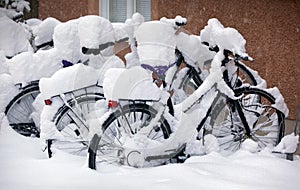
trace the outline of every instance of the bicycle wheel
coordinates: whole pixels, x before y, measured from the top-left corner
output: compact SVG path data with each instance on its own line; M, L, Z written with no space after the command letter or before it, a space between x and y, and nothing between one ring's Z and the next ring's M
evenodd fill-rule
M172 101L176 104L180 103L196 90L202 83L204 79L201 78L199 74L193 67L187 66L189 68L186 68L185 75L182 79L178 79L181 80L180 84L174 92L174 96L172 97ZM235 88L239 87L243 84L249 84L252 86L256 86L257 82L254 76L250 70L241 62L236 63L238 64L231 64L229 63L227 64L234 68L231 68L232 75L231 73L232 78L229 79L231 82L232 87ZM176 76L175 79L176 81Z
M284 120L284 114L272 106L275 104L275 98L270 94L260 89L252 88L243 88L235 90L236 95L238 96L242 95L242 97L238 102L246 119L250 129L250 135L247 135L239 113L231 103L218 103L225 106L214 105L222 109L215 109L218 114L212 114L210 120L212 127L211 133L216 136L219 142L221 150L224 150L233 152L238 150L243 142L248 138L252 139L258 143L258 149L261 150L266 147L277 145L280 141L284 134L285 125Z
M65 152L76 155L80 155L85 156L87 153L87 148L89 143L86 138L87 134L89 130L88 122L91 118L91 114L95 111L95 103L99 100L104 99L104 97L100 95L94 94L86 94L73 99L69 100L67 105L64 104L57 112L54 119L56 127L63 137L62 139L50 139L47 144L48 150L48 156L51 157L53 153L51 149L54 147Z
M35 123L31 116L34 110L34 108L32 104L39 93L40 93L38 83L33 83L23 88L22 91L13 98L6 107L5 114L7 117L10 126L17 132L22 135L27 136L32 136L39 137L39 129L37 125Z
M139 162L139 152L134 150L141 148L147 148L159 144L170 136L171 131L167 120L161 115L158 121L151 129L147 129L149 123L155 118L157 111L147 104L141 103L134 104L131 104L124 106L120 109L112 113L103 124L102 127L103 134L99 135L95 134L91 142L89 149L89 168L96 169L98 164L105 162L120 165L126 165L136 167L142 167ZM160 165L167 160L161 159L163 160L148 161L143 167L148 166ZM147 133L141 134L140 130L147 130Z

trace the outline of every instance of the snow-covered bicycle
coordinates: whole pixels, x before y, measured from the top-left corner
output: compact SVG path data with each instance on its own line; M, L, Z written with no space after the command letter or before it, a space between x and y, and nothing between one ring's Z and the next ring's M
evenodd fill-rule
M40 85L41 89L41 95L44 101L45 105L41 114L41 136L47 143L46 145L49 157L51 157L55 148L72 154L79 155L86 155L89 141L88 136L90 123L96 117L100 117L101 113L101 109L105 109L105 106L100 105L102 100L104 99L102 86L102 82L105 71L111 67L122 68L126 67L121 59L114 55L114 46L116 42L113 26L108 20L98 16L87 16L78 19L77 27L80 40L80 48L83 55L83 59L82 63L76 64L70 67L58 70L51 77L41 79ZM123 35L119 34L117 39L126 40Z
M265 90L247 85L243 85L233 89L230 82L225 79L230 78L232 73L228 72L225 61L228 53L232 53L235 59L251 59L245 52L242 36L235 30L231 28L226 28L219 33L216 40L219 50L212 62L208 75L200 86L182 102L174 107L175 112L173 117L169 112L167 101L170 97L169 93L152 84L152 74L140 67L134 67L128 70L112 69L106 73L108 87L104 84L104 95L112 100L110 104L114 108L100 119L102 123L101 128L96 130L89 147L89 168L96 169L101 163L106 162L137 167L143 167L159 165L168 162L171 158L183 159L197 151L186 151L187 148L198 149L193 144L199 145L196 141L200 131L210 130L203 125L213 119L212 133L217 135L221 146L232 151L248 138L257 142L260 149L277 144L283 135L284 129L284 122L286 107L277 88ZM220 111L214 116L210 115L220 96L225 96L226 104L224 111ZM150 22L140 26L148 29L155 26L158 22ZM113 73L119 77L112 78ZM163 59L160 63L166 63ZM204 140L205 145L205 137L200 137Z

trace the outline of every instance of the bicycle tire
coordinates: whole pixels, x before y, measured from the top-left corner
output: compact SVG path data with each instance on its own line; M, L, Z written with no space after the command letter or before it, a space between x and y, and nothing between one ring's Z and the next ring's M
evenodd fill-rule
M33 114L34 108L32 104L37 96L40 92L39 88L38 83L32 83L32 84L25 86L9 103L6 107L5 112L4 112L7 117L9 124L15 131L24 136L30 137L29 136L39 137L40 131L37 124L34 121L31 117L32 112Z
M137 167L131 161L128 157L122 157L122 145L121 141L128 135L133 138L137 134L136 131L143 127L147 126L147 122L150 122L155 116L157 112L154 108L146 104L142 103L138 103L134 104L130 104L123 106L121 110L118 110L110 114L103 124L102 129L103 133L101 135L95 134L90 144L89 151L89 166L92 170L97 168L97 163L105 162L114 163L120 165L127 165ZM162 114L158 123L149 133L147 137L155 141L161 141L168 138L171 134L171 130L169 124ZM127 129L125 129L123 124L122 117L127 119L127 122L134 122L131 124L139 124L138 122L142 121L142 125L136 126L135 130L130 127ZM155 163L148 163L151 165L161 164L167 160L160 160L158 164L157 160ZM128 133L129 128L132 130ZM120 135L123 135L122 140ZM108 156L104 154L111 154Z
M240 149L243 142L248 138L253 140L258 143L258 150L261 150L266 147L271 146L276 146L280 141L284 135L285 125L284 120L285 116L282 112L272 106L276 101L275 97L269 93L261 89L252 87L243 87L245 88L236 89L235 92L236 96L244 96L239 101L239 103L250 127L251 135L247 137L246 130L243 126L241 119L237 112L232 110L232 104L224 102L222 106L218 105L219 109L213 109L219 112L211 115L210 124L212 127L210 132L206 130L206 134L211 133L216 136L219 142L221 150L234 152Z
M54 117L54 121L58 131L61 133L64 138L62 139L49 139L47 143L48 155L50 159L53 154L52 148L53 146L58 149L71 154L76 155L81 155L85 156L87 154L87 150L89 142L80 134L80 127L87 127L87 131L89 126L85 123L80 122L82 121L86 123L88 114L94 111L94 104L99 100L104 99L103 94L84 94L68 101L68 105L64 105L60 108L58 110ZM76 116L72 110L80 114ZM82 117L76 119L77 116ZM68 106L70 104L71 108Z

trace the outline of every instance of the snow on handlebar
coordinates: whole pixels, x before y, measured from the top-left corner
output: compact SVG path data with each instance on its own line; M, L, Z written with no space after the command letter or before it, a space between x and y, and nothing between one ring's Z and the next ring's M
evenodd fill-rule
M245 47L246 41L243 37L236 29L228 27L225 28L217 19L213 18L208 21L208 25L200 32L200 37L203 44L209 46L209 50L217 52L221 49L229 52L229 53L234 55L235 59L247 61L253 61L253 57L252 59L246 52Z
M179 15L178 15L173 19L168 19L165 17L163 17L159 20L164 23L170 24L175 28L179 28L184 25L186 25L187 21L187 19L183 17L182 17Z

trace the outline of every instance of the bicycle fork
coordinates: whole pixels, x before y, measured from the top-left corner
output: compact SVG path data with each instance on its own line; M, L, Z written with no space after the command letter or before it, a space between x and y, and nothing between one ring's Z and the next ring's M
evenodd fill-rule
M245 131L246 137L251 138L252 134L251 136L251 131L246 118L244 114L242 106L239 101L240 100L230 100L230 104L232 104L230 109L232 110L230 111L235 111L237 112Z

